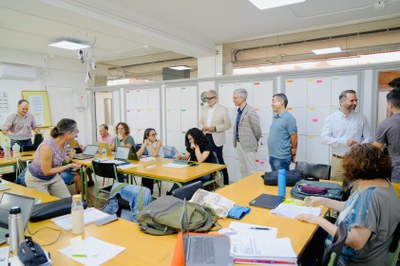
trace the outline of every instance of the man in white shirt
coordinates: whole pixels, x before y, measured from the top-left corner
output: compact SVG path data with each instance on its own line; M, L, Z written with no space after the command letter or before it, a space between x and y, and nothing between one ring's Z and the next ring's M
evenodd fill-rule
M321 143L330 146L332 155L331 160L331 179L342 181L344 178L344 171L341 164L342 162L342 157L350 150L353 145L357 144L370 143L371 141L371 137L370 126L365 115L355 111L357 104L357 96L355 90L344 90L339 97L340 107L338 110L327 117L321 133Z
M202 110L200 118L200 127L211 144L212 150L215 154L219 164L225 164L223 158L223 146L226 142L225 131L231 128L231 123L229 115L228 110L225 106L218 104L218 93L214 90L209 90L205 98L207 100L207 104ZM224 179L224 184L227 185L229 184L229 178L228 173L226 167L223 171Z

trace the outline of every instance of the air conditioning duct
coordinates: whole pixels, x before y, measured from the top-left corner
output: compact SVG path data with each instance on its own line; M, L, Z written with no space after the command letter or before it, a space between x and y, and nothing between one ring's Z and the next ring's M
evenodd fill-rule
M0 67L0 79L22 80L36 80L37 78L37 69L32 67L15 65L7 64L1 64Z

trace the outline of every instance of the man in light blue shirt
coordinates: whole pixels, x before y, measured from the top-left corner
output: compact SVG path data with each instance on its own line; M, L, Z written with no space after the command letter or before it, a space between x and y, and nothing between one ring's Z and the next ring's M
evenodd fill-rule
M290 163L295 161L298 141L296 120L286 109L288 102L288 100L285 94L280 93L274 95L272 99L272 107L276 115L273 120L270 128L270 132L268 140L269 157L269 161L272 171L276 171L279 169L284 169L289 170Z
M321 143L330 146L332 155L331 162L331 180L343 181L344 177L344 171L341 165L343 156L349 151L354 144L371 143L370 127L367 119L364 114L354 111L356 108L358 99L355 90L344 90L339 97L340 107L338 110L327 117L321 133Z

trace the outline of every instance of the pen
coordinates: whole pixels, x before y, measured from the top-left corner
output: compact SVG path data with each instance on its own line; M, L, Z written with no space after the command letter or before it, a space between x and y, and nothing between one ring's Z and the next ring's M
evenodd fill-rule
M269 228L257 227L252 227L249 229L258 230L271 230Z

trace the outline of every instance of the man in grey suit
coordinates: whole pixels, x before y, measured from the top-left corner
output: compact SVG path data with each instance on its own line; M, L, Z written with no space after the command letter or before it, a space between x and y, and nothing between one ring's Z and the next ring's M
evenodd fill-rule
M233 135L233 144L236 149L239 161L241 172L241 176L245 177L257 171L256 166L256 153L258 148L259 140L261 136L261 130L259 116L252 107L247 104L247 91L244 89L236 89L233 93L233 103L238 107L236 120Z
M225 106L218 104L218 93L214 90L209 90L205 99L207 100L207 104L202 110L200 118L200 127L211 144L212 146L212 151L216 153L216 157L219 164L225 164L223 158L223 146L226 142L225 135L225 131L231 128L231 123L229 115L228 110ZM227 185L229 184L229 178L228 173L226 167L223 171L224 179L224 184Z

